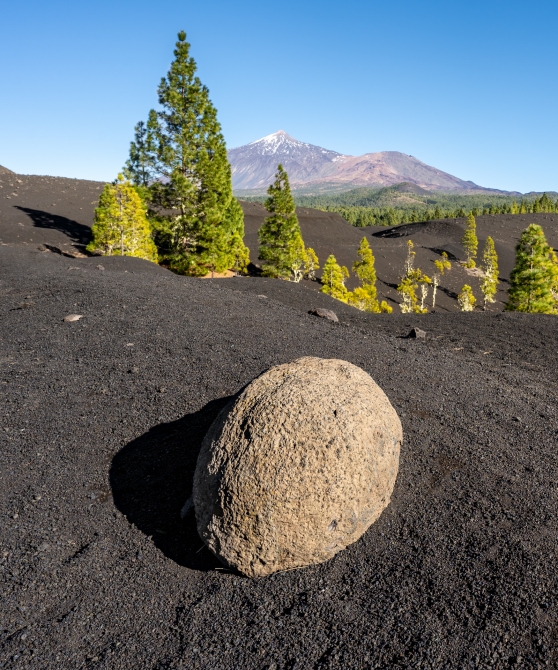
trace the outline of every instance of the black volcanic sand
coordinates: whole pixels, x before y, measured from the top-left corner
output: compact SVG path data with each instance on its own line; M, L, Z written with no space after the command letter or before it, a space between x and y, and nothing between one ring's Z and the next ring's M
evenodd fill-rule
M53 245L67 252L84 251L84 247L90 241L94 210L105 183L57 177L25 175L0 172L0 243L4 244L29 246L35 248L41 244Z
M482 300L480 288L481 277L463 267L455 261L465 260L461 242L465 229L465 219L448 219L402 225L394 228L378 227L357 228L347 223L340 215L308 208L297 208L304 243L317 251L322 267L329 254L333 254L340 265L347 265L352 275L352 264L357 258L356 250L362 238L366 236L374 252L378 279L377 288L380 299L386 299L394 309L398 310L399 297L396 290L403 272L407 249L407 242L410 238L415 246L415 267L419 267L430 277L435 270L433 261L441 259L441 254L444 250L453 262L451 270L442 277L436 299L436 310L445 312L458 310L456 298L465 283L472 287L480 308ZM481 216L476 217L479 242L478 260L480 264L483 247L487 236L492 236L499 256L500 289L496 297L497 301L488 308L493 311L501 311L507 299L509 276L515 262L515 247L522 231L532 222L542 226L551 246L558 248L558 214L538 214ZM261 204L244 202L246 242L251 250L257 250L257 231L266 216L266 211ZM353 289L358 281L354 275L347 282L348 288ZM430 308L432 291L425 304ZM319 284L314 284L312 288L319 289Z
M182 278L138 259L107 258L75 259L11 246L0 246L0 384L2 399L0 486L2 594L0 666L25 670L52 668L252 669L361 668L555 668L558 662L557 524L558 428L556 379L558 351L555 317L514 314L438 314L419 317L358 314L303 285L244 278L218 281ZM181 521L180 510L191 492L193 471L202 437L226 400L268 367L307 355L342 358L362 367L382 386L402 419L404 434L400 470L390 506L360 540L324 564L252 581L223 569L198 538L192 512ZM342 324L334 324L306 313L319 300L338 307ZM429 331L426 342L403 339L411 324ZM61 321L70 312L84 315L77 323Z
M403 269L408 239L412 239L417 253L415 265L431 276L435 269L432 261L440 258L441 251L446 251L452 259L463 259L461 240L465 227L465 218L409 224L392 229L381 227L356 228L347 223L339 214L298 207L297 211L305 243L317 251L322 267L329 254L333 253L340 264L350 268L357 258L356 251L363 236L367 236L375 255L378 280L377 286L380 299L386 299L397 312L399 297L396 290ZM85 246L90 240L94 209L104 183L51 177L27 176L0 172L0 244L33 247L44 245L68 254L85 251ZM499 255L501 281L496 303L490 306L490 311L501 311L506 300L509 276L515 260L515 246L523 229L533 222L542 225L551 245L558 249L558 214L501 215L476 217L479 240L479 260L486 237L492 235ZM452 269L444 275L437 293L436 308L440 312L457 311L457 295L465 283L471 285L480 305L482 296L479 286L481 280L454 261ZM252 262L258 264L257 253L258 245L257 232L267 213L262 204L242 202L245 215L245 241L251 252ZM352 290L358 283L353 275L346 284ZM319 290L320 284L306 282L314 290ZM431 308L431 292L425 304Z

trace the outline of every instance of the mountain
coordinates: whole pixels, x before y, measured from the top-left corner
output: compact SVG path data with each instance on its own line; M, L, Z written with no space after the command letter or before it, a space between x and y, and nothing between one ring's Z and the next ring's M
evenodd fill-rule
M14 174L12 171L0 165L0 174Z
M350 156L299 141L281 130L249 144L229 150L228 155L232 166L233 186L234 190L265 190L272 181L278 164L282 163L288 173L292 186L297 190L316 187L321 190L346 190L360 186L379 187L391 186L403 182L409 182L429 191L456 192L489 190L479 186L470 181L465 181L428 165L409 155L391 151L365 154L361 156Z

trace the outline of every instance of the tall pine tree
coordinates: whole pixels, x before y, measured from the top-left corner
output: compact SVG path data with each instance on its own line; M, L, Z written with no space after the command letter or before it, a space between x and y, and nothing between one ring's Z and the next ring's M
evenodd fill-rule
M505 310L533 313L556 314L556 303L553 292L553 288L557 281L558 267L554 260L553 253L540 226L532 224L524 230L516 247L516 262L510 276L509 299Z
M296 212L294 200L291 193L288 175L279 163L274 183L270 185L267 192L269 197L264 204L270 215L265 220L258 232L259 244L259 257L263 262L263 272L265 276L288 279L299 256L303 264L304 260L304 247Z
M212 272L221 272L233 267L239 255L245 257L247 252L243 245L244 227L232 194L231 170L216 110L209 98L209 93L196 74L197 66L190 54L190 47L183 30L178 35L173 61L166 77L162 79L158 89L160 111L150 110L147 125L137 124L135 141L131 145L127 171L139 185L149 184L150 204L160 211L170 210L173 214L160 216L160 238L164 238L166 247L166 259L173 270L187 274L202 276Z

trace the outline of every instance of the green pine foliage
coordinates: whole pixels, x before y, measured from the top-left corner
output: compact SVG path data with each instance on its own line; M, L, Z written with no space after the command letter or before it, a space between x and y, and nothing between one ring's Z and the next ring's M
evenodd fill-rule
M543 230L540 225L531 224L524 230L516 247L516 264L510 276L509 298L505 310L533 313L557 314L556 298L554 292L558 283L558 264L554 261L556 257L547 242Z
M305 273L305 278L312 281L316 281L316 271L319 270L319 259L316 253L313 248L306 248Z
M130 158L125 169L136 183L148 188L150 205L156 212L157 239L163 250L166 263L176 272L203 277L210 272L221 272L235 266L239 257L246 258L248 252L243 247L244 227L232 194L231 170L216 110L209 98L209 93L196 74L197 66L190 54L190 46L182 30L178 35L173 61L167 74L158 87L159 111L151 110L146 125L137 124L135 140L130 146Z
M295 208L295 204L291 192L288 176L282 165L278 165L274 183L268 187L268 197L264 204L270 215L265 220L258 232L259 244L259 257L263 262L263 272L264 276L288 279L293 271L293 266L300 258L304 263L304 247Z
M447 252L443 251L441 255L441 260L434 260L433 262L438 271L440 275L444 275L445 270L451 270L451 263L448 256Z
M366 238L363 237L357 251L360 260L353 262L353 270L360 280L361 286L348 294L348 302L362 311L377 313L383 312L392 313L392 308L383 300L380 304L377 299L375 261L373 252Z
M476 299L472 291L472 288L468 285L464 285L461 290L458 296L458 304L461 311L466 312L470 312L474 310L476 303Z
M546 194L532 198L524 198L518 203L513 196L473 194L464 195L433 192L426 194L419 194L408 184L399 184L386 188L376 188L362 187L341 193L331 194L308 195L300 194L295 199L297 205L315 208L338 213L354 226L393 226L406 223L432 220L436 218L453 219L466 217L466 212L471 211L475 217L484 214L517 214L535 212L558 212L558 200L554 201ZM262 196L247 196L250 200L263 201Z
M330 254L324 266L321 280L322 284L321 292L346 303L348 300L348 292L344 284L346 277L342 268L338 265L334 256Z
M471 268L475 268L475 259L477 255L478 241L476 233L476 221L474 216L471 212L467 218L466 225L466 229L462 239L462 243L466 256L466 267Z
M101 194L98 206L95 211L95 216L92 232L93 238L86 249L92 253L100 253L104 255L124 255L137 257L154 262L158 260L157 249L151 235L151 228L146 215L146 208L135 186L120 174L114 184L107 184Z
M492 237L488 236L483 250L481 268L482 266L483 276L480 286L484 301L484 309L486 310L488 304L495 302L495 297L498 287L499 280L498 257Z
M412 269L405 274L397 288L399 294L401 299L400 308L402 313L415 313L420 314L427 313L428 309L424 306L424 302L427 296L427 286L431 283L431 279L425 275L419 268ZM421 301L420 305L416 292L421 285Z

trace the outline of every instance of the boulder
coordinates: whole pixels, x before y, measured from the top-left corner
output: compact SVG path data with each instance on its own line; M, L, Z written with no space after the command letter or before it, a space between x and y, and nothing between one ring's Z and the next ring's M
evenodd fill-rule
M425 339L426 337L426 331L419 329L421 328L414 327L409 333L407 337L413 339Z
M365 371L346 361L306 357L270 369L249 384L218 415L204 439L195 470L193 496L198 533L207 546L225 564L253 578L326 561L360 537L388 505L397 474L402 431L400 420L385 394Z
M336 314L332 311L324 308L316 308L309 311L309 314L317 316L338 323L338 318Z

